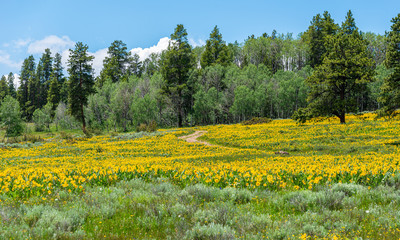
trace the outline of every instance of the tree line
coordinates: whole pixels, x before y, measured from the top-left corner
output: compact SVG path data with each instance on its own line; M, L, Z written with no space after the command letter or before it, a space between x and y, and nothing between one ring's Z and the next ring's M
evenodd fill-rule
M292 117L301 123L314 116L336 115L345 124L345 113L379 110L381 115L393 115L398 105L400 46L400 14L392 20L391 31L382 36L372 33L362 33L357 26L350 10L347 14L345 21L340 24L335 23L328 11L313 17L308 29L295 38L290 34L279 34L274 30L270 35L265 33L258 37L250 36L242 43L225 43L217 25L211 32L205 46L193 47L188 42L186 29L179 23L171 36L168 48L159 54L154 53L142 62L137 54L132 55L122 41L116 40L110 45L100 75L95 78L92 66L93 57L88 54L88 46L79 41L70 51L67 70L68 76L64 75L60 54L56 53L53 58L49 49L45 50L37 65L33 56L26 58L21 67L19 88L15 90L13 73L0 79L0 105L13 105L25 121L33 121L41 131L54 122L62 128L76 127L79 121L86 132L86 127L122 131L134 130L141 124L155 123L162 127L228 123L235 123L255 117L282 118ZM4 113L0 120L5 121Z

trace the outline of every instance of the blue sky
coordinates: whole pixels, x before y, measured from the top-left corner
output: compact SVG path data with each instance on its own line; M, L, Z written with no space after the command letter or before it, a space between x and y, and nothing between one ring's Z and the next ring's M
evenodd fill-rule
M22 60L32 53L37 61L45 48L49 47L53 53L58 52L62 53L64 62L68 55L68 49L73 47L75 42L81 41L89 46L89 50L96 58L94 64L97 74L101 69L101 63L107 51L107 47L115 40L121 40L127 44L128 49L145 57L151 52L161 51L168 43L168 38L178 24L183 24L188 32L190 41L194 45L200 45L204 43L214 26L218 26L226 42L242 42L251 34L258 36L265 32L271 33L274 28L280 33L291 33L295 36L307 29L313 16L326 10L330 12L335 21L339 23L343 21L347 11L351 9L359 29L365 32L369 31L382 34L390 29L390 20L400 13L400 1L396 0L366 1L356 0L325 1L309 0L266 1L255 0L241 1L233 0L173 1L128 1L116 0L112 1L72 0L66 1L56 0L40 1L23 0L13 1L1 0L0 25L0 75L8 74L10 71L19 74Z

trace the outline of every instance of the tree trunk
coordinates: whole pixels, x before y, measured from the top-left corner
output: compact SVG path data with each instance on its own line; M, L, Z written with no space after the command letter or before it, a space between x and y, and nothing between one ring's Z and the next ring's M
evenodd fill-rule
M83 126L82 127L83 132L86 133L86 124L84 114L83 105L81 102L81 118Z
M345 120L345 113L341 113L339 117L340 121L340 124L345 124L346 123Z

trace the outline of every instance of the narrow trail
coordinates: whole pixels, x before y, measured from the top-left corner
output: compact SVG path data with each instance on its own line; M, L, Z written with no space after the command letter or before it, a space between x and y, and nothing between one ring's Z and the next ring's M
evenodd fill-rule
M198 140L198 138L208 132L206 131L196 131L192 134L179 137L178 138L186 141L190 143L199 143L203 144L207 146L215 146L217 145L213 145L207 142Z

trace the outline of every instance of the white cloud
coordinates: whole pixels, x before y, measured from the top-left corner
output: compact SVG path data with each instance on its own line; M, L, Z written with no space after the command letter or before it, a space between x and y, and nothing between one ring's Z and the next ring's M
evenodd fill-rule
M27 54L42 54L46 48L49 48L53 54L60 53L62 57L62 64L64 69L64 73L68 76L67 69L67 62L69 58L69 49L74 49L75 42L71 40L68 36L64 36L60 37L54 35L50 35L40 40L36 40L34 41L30 39L13 41L12 44L8 44L7 46L11 46L15 48L21 48L25 47ZM129 51L133 54L137 53L142 61L149 57L151 53L160 53L164 50L168 48L169 43L170 39L167 37L165 37L160 39L156 45L146 48L134 48ZM88 54L95 57L92 63L95 72L95 76L99 75L103 67L103 61L107 55L108 48L104 48L96 51L97 52L88 52ZM19 69L21 66L23 61L17 62L11 60L10 55L0 49L0 64L4 64L15 69ZM19 75L15 73L16 83L16 87L19 83ZM204 43L201 39L196 42L194 41L197 45Z
M205 41L201 39L197 40L197 41L192 38L189 38L189 44L194 47L201 46L205 45L206 43Z
M148 48L135 48L129 51L133 54L132 55L136 53L136 54L140 55L139 56L142 61L149 57L151 53L160 53L164 50L168 48L168 46L170 39L167 37L163 37L165 38L161 38L158 42L157 45L152 46Z
M21 66L22 62L16 62L10 59L10 55L7 53L1 50L0 51L0 63L1 63L13 68L19 68Z
M14 82L13 80L15 88L16 89L18 89L20 82L20 75L15 73L13 74L14 76ZM5 75L5 76L8 81L8 75Z
M90 53L89 51L89 55L94 56L93 65L92 64L95 74L95 76L98 76L100 73L103 67L103 61L107 55L108 48L104 48L106 49L101 49L93 53Z
M52 53L62 52L69 49L69 48L73 48L75 44L75 42L71 40L68 36L64 36L60 37L53 35L51 35L44 38L45 39L35 41L29 44L28 49L28 53L31 54L38 54L43 53L46 48L50 49Z
M13 45L17 48L19 48L27 46L32 40L30 39L19 39L19 40L12 42L14 43Z

